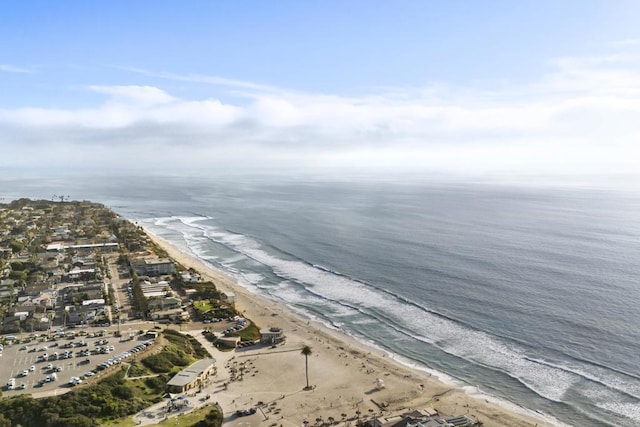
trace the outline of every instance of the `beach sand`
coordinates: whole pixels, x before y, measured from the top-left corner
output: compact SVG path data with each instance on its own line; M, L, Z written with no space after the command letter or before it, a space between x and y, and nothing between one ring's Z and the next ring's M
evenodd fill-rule
M239 409L246 409L260 402L267 404L266 408L249 417L236 419L229 425L241 425L300 426L306 419L312 426L318 420L377 417L383 423L401 413L428 408L436 409L441 415L463 415L482 422L486 426L551 426L556 424L536 413L496 399L479 395L471 396L460 388L447 384L425 371L410 368L397 362L382 352L358 342L345 334L308 319L265 297L253 293L236 283L234 279L191 256L184 253L159 237L149 234L150 238L165 249L171 258L188 268L193 268L223 291L235 292L237 310L261 327L282 327L287 343L275 347L249 347L230 352L214 352L213 356L217 359L218 373L214 380L212 400L219 402L227 416ZM313 389L305 390L305 357L300 353L303 345L311 346L312 353L308 358L309 382ZM238 372L243 367L243 380L229 381L229 370L234 367ZM378 378L383 380L385 386L380 389L375 385ZM216 326L195 324L190 329Z

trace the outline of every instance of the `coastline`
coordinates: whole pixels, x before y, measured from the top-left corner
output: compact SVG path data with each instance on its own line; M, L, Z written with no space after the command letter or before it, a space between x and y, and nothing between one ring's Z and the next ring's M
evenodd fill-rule
M443 415L463 415L482 422L486 426L555 426L563 424L528 409L483 393L473 386L461 384L444 374L411 364L380 348L364 343L341 331L325 325L243 286L230 276L145 229L146 235L167 252L169 256L187 268L192 267L222 290L234 292L236 296L236 309L261 327L277 326L283 328L288 342L277 358L263 355L268 350L236 352L237 358L245 357L254 364L257 377L231 384L216 397L225 411L235 411L244 403L270 398L258 399L263 395L283 396L279 406L283 415L278 421L283 425L299 425L303 421L334 414L361 412L365 415L380 413L379 402L388 404L381 419L382 423L388 415L430 408L436 409ZM295 378L291 378L303 365L298 349L303 345L310 345L314 353L309 363L310 381L315 387L312 392L298 392L304 385L304 377L294 385ZM383 379L386 386L381 391L372 386L377 377ZM265 370L281 373L263 378Z

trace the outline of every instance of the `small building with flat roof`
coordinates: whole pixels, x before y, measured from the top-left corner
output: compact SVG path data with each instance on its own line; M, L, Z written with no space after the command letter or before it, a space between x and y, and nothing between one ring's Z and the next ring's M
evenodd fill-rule
M207 379L211 376L216 374L215 359L211 358L206 358L196 362L187 368L177 373L167 384L168 393L182 393L195 388L204 386Z
M285 337L281 328L275 327L271 327L267 329L260 329L260 342L263 344L270 344L274 345L284 341L286 337Z

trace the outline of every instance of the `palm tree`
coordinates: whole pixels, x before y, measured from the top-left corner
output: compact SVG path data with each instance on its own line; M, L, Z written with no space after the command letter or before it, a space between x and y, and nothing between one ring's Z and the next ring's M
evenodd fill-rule
M312 354L312 351L310 346L306 345L304 345L301 350L301 354L305 356L305 367L306 381L306 385L305 389L310 389L308 377L308 356Z

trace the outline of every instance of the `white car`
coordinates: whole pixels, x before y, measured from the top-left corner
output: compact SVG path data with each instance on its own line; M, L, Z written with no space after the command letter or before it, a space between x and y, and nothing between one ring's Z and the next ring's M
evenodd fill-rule
M31 365L29 368L30 373L31 372L34 372L35 370L35 365Z
M95 375L95 372L91 371L89 371L83 375L86 377L91 377Z
M27 370L23 370L20 375L21 376L23 377L28 375L29 373L29 371Z
M79 377L73 377L69 380L68 384L74 386L79 384L83 382L82 381Z

